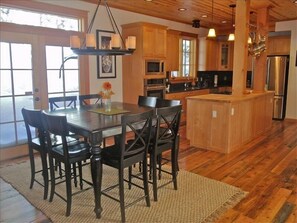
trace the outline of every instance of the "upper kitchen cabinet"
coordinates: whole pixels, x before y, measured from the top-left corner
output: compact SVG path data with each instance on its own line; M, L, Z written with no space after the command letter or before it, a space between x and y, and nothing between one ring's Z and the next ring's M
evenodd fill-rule
M201 71L210 71L217 70L218 68L218 44L216 40L214 40L203 38L199 38L199 43L198 66L198 70Z
M161 25L143 22L138 22L134 23L122 25L123 33L123 37L125 38L130 35L136 36L136 49L135 53L136 53L144 58L157 59L166 59L166 47L167 27Z
M290 54L290 41L291 37L287 35L288 36L274 36L268 37L267 55L286 55Z
M179 31L171 30L167 30L167 47L166 45L167 50L166 69L168 71L178 71L179 69L179 49L180 33Z
M218 47L219 51L218 56L218 70L224 71L225 70L232 70L233 68L233 42L224 41L220 42L222 41L218 42Z

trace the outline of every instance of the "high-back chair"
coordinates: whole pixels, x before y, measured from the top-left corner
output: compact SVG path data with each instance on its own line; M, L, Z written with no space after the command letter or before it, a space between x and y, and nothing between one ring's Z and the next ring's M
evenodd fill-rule
M129 206L135 203L135 201L125 206L124 192L124 169L128 167L130 172L131 166L141 162L143 170L142 173L144 196L136 200L139 201L143 198L145 198L147 206L150 206L150 202L148 186L147 165L147 161L148 147L150 139L151 129L152 124L153 110L152 110L138 114L126 114L121 117L122 129L122 134L121 132L119 143L107 147L102 150L102 160L103 164L110 166L114 168L118 169L118 183L116 183L119 187L119 199L114 197L107 193L110 190L115 187L114 185L102 190L102 194L115 200L120 202L121 218L122 222L125 222L125 207ZM131 131L134 138L130 139L131 133L127 134L127 131ZM130 180L129 187L131 184L140 187L140 186L135 184ZM128 135L130 140L128 142L127 141Z
M53 111L60 108L76 108L76 106L77 96L66 96L64 97L52 97L48 99L49 101L49 106L51 111Z
M98 94L90 94L88 95L79 95L79 100L80 106L84 106L92 104L97 104L101 103L102 99L102 96Z
M179 136L178 130L179 132L180 119L182 107L180 104L176 106L156 108L156 113L157 121L154 129L152 138L149 150L150 158L150 167L152 170L153 182L153 188L154 200L157 201L157 192L158 188L157 179L157 168L161 171L171 175L172 180L160 186L161 187L173 182L174 188L177 191L177 177L178 163L177 156L178 158ZM161 163L162 153L166 151L171 151L171 172L161 169Z
M48 176L47 155L47 150L45 140L45 133L43 125L42 126L41 110L37 110L22 108L22 113L26 129L28 142L29 156L31 168L31 174L30 189L32 189L34 182L36 182L44 187L44 194L43 198L46 199L48 194L48 188L49 180ZM39 152L41 160L42 168L41 170L35 170L34 150ZM43 179L43 183L39 182L35 177L35 173L42 173ZM36 132L36 136L31 133ZM33 130L33 132L30 131Z
M69 133L66 116L61 116L48 114L43 111L42 116L43 124L45 128L48 147L49 160L51 181L51 191L49 200L50 202L53 200L54 194L56 194L65 201L67 201L66 216L69 216L71 211L72 195L74 195L72 192L72 176L76 177L76 173L72 174L71 164L76 169L74 164L78 164L79 176L81 193L83 190L83 181L87 182L88 184L92 184L82 178L82 162L90 158L90 148L89 144L85 142L77 141L68 142L67 139ZM56 179L55 175L55 171L53 159L54 159L60 163L64 163L65 169L65 179L56 183L59 184L66 181L66 199L60 194L55 191ZM55 135L61 137L62 144L54 146L52 141L50 135Z

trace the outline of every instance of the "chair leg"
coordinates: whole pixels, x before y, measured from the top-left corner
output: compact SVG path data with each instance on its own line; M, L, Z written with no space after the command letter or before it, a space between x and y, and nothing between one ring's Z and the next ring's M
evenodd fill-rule
M172 171L172 175L173 179L174 189L177 190L177 175L178 165L177 160L178 162L177 158L178 148L179 141L178 137L177 137L174 144L172 149L171 152Z
M48 195L48 183L49 185L48 173L47 160L46 158L47 154L43 152L40 153L42 165L42 172L44 183L44 200L46 200Z
M80 160L78 163L79 173L80 187L81 191L83 188L83 183L82 168L82 163Z
M73 170L74 182L75 187L77 187L77 178L76 167L76 163L74 163L72 164L73 168L72 166Z
M119 193L120 201L121 217L121 221L124 222L125 222L125 209L124 192L124 172L123 168L120 168L119 171Z
M132 166L129 166L128 169L128 179L129 177L128 181L130 181L128 183L128 187L130 191L131 187L132 175Z
M65 164L65 168L66 184L67 201L66 216L69 216L71 211L72 196L71 181L71 164Z
M31 172L31 178L30 185L30 189L32 189L35 179L35 163L34 158L33 149L29 148L29 156L30 160Z
M154 201L155 201L159 200L157 198L157 188L158 190L157 185L157 158L156 154L153 154L152 163L153 175L152 173L153 177L153 191Z
M162 171L162 153L157 156L158 170L158 178L160 181L162 174L161 173Z
M150 199L149 194L148 181L147 166L147 159L145 158L146 159L142 162L143 176L143 184L145 196L147 206L150 207Z
M49 201L52 202L54 196L55 188L55 167L53 159L51 156L52 155L49 155L49 159L50 171L51 185L51 189Z

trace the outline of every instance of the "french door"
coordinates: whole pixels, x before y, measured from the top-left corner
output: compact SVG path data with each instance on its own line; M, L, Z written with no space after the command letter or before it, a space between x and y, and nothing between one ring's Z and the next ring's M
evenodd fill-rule
M48 97L53 96L77 95L79 91L79 72L78 59L75 59L65 65L63 70L59 72L63 59L71 54L68 44L68 38L42 36L33 34L29 34L9 32L1 32L0 39L1 48L0 69L0 148L16 147L27 142L26 132L21 111L23 107L29 108L44 109L48 108Z

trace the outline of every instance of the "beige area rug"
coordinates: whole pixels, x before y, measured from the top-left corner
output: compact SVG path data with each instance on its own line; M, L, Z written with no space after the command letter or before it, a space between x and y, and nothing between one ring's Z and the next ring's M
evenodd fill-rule
M170 184L158 190L158 201L154 203L152 193L152 185L150 185L151 207L147 207L144 200L137 203L126 209L126 218L127 222L205 222L211 222L218 218L224 212L238 203L241 199L245 197L246 193L240 189L223 183L181 170L178 175L178 190L173 190L173 184ZM96 219L94 211L94 202L93 189L88 190L73 197L71 215L65 218L66 203L56 195L52 203L47 200L43 200L43 187L35 183L32 190L29 189L30 175L30 163L27 161L22 163L1 167L0 172L2 178L9 183L24 196L33 205L40 210L55 223L62 222L89 222L120 222L120 210L119 203L114 201L102 195L102 206L103 210L101 219ZM104 166L103 173L103 188L113 182L117 182L117 170ZM125 197L127 201L134 197L144 193L135 186L125 192ZM91 179L89 166L85 166L84 177ZM65 191L65 184L60 184L56 190L59 191ZM118 194L117 188L111 192ZM166 181L166 175L163 175L162 180ZM39 158L36 163L40 166Z

